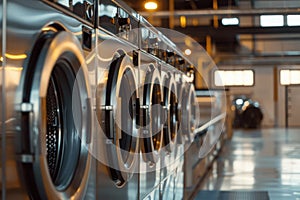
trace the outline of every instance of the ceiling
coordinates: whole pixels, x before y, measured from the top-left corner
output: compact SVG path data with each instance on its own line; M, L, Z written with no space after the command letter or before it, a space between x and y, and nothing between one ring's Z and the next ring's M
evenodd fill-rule
M289 27L286 23L288 14L300 14L300 0L174 0L174 11L170 11L169 4L169 0L158 1L158 10L154 12L146 12L143 7L145 1L124 0L129 6L138 11L147 18L154 23L155 26L170 28L170 22L169 17L172 16L175 22L171 28L190 36L205 47L207 46L207 36L211 37L211 41L213 48L213 52L210 52L213 58L221 63L234 60L236 62L237 58L241 58L241 63L247 63L246 59L253 61L257 58L263 61L262 57L266 57L270 58L270 63L277 61L282 63L282 59L275 59L293 56L293 59L288 58L285 60L300 63L300 26ZM279 14L284 16L285 25L281 27L260 27L260 17L263 14ZM240 22L238 26L223 26L220 20L224 17L234 17L238 17ZM180 20L183 16L186 22L183 26Z

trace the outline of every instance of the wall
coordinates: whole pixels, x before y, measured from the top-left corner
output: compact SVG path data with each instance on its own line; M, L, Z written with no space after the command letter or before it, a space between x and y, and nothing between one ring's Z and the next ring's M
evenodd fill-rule
M289 104L288 112L289 114L288 123L290 127L300 126L300 85L296 86L289 86L288 89L288 106ZM285 97L286 93L285 88L285 86L279 85L278 88L279 99L278 108L279 113L278 118L278 120L281 126L285 126L286 120L286 115L285 102L286 104ZM284 68L295 69L300 69L300 66L279 66L278 69L278 74L281 68L282 69L286 69Z
M276 126L281 127L285 127L286 120L285 99L285 86L280 85L279 80L280 70L285 68L294 69L300 69L300 66L277 66L277 76L278 78L276 86L274 84L274 70L275 66L235 66L219 66L219 69L253 69L255 74L255 85L251 87L229 87L231 95L245 95L259 102L263 111L264 117L262 124L263 127L272 127ZM288 86L288 103L289 107L288 112L289 114L288 123L290 127L300 126L300 85L296 86ZM277 86L278 98L277 103L275 100L275 92Z

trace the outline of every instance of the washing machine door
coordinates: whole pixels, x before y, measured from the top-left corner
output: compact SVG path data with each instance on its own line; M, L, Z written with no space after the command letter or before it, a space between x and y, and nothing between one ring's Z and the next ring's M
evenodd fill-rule
M21 82L21 90L22 102L17 106L21 116L21 134L18 135L16 147L21 176L28 191L30 198L35 199L82 199L85 194L90 168L91 157L86 146L90 143L91 133L90 117L91 111L89 90L87 81L85 60L81 51L81 46L77 39L70 33L64 32L50 32L45 32L37 41L31 54L28 66L24 70Z
M138 92L134 69L131 59L126 53L123 52L117 53L110 65L106 85L102 86L101 92L96 95L99 96L105 96L103 102L98 101L98 105L100 116L98 116L99 121L101 121L101 127L104 132L106 139L106 144L105 148L107 160L105 161L108 166L111 177L117 187L123 187L132 176L135 171L139 145L138 134L138 130L136 124L137 109L139 101L138 100Z
M195 92L194 85L189 83L185 83L183 87L182 93L181 114L181 122L182 135L184 138L185 142L189 143L193 142L194 138L194 131L196 127L197 123L197 118L200 116L197 116L198 111L197 113L198 107L196 101L196 97Z
M185 141L185 139L182 132L183 131L182 126L182 120L183 122L182 115L182 108L184 107L183 104L183 99L184 83L183 83L180 81L178 81L176 85L177 87L177 100L178 100L176 108L177 127L177 138L176 140L177 144L183 144Z
M162 94L160 74L157 68L150 64L147 70L143 87L143 98L141 108L141 118L142 128L141 128L142 148L143 157L145 161L150 163L154 163L158 162L159 156L163 141L163 137L162 130L163 126L162 115L163 111L162 100Z
M169 73L163 76L163 106L164 110L163 115L163 120L164 124L163 131L163 145L170 154L174 149L177 136L178 123L177 120L177 90L176 83L171 73Z

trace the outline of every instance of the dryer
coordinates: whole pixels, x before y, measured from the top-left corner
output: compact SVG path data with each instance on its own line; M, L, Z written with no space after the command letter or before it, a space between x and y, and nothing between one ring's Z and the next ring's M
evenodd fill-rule
M1 162L2 175L1 184L5 190L1 190L2 197L8 198L57 199L68 198L79 199L86 198L88 194L94 196L93 182L96 181L89 176L93 171L94 163L88 149L91 144L91 136L92 132L90 123L91 111L91 101L90 84L88 80L88 70L85 57L94 46L95 40L92 35L93 31L93 16L80 16L75 11L70 9L71 5L66 6L48 1L27 1L13 0L7 1L6 10L7 15L2 15L2 20L6 21L6 29L1 31L3 35L3 41L6 45L6 49L2 49L3 68L6 76L5 91L3 95L5 104L5 115L2 119L5 124L1 134L1 151L5 162ZM85 1L86 5L90 5L88 9L93 9L93 2ZM76 107L76 113L71 111ZM49 16L44 13L51 13Z

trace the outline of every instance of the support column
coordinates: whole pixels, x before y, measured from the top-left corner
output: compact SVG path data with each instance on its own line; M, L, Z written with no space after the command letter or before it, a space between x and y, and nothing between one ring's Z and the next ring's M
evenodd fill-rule
M169 0L169 9L170 13L169 18L169 27L170 29L174 29L174 19L175 21L174 17L174 13L175 5L174 0Z

